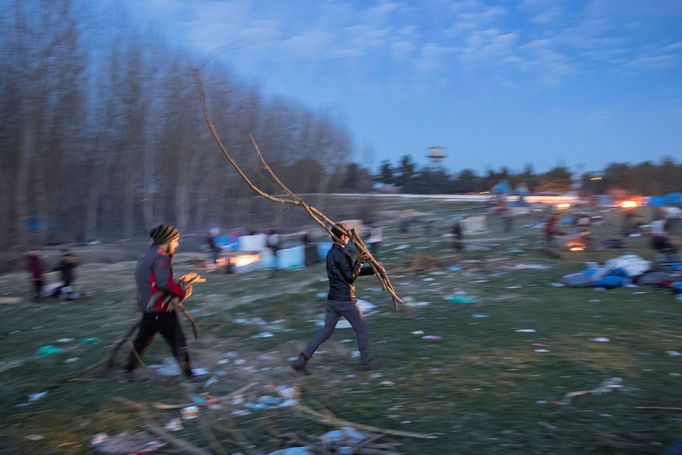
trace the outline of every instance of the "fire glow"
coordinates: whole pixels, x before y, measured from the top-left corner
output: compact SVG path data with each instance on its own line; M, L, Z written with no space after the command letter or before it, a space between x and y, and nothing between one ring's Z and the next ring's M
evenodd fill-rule
M636 201L632 200L628 200L621 202L621 208L634 208L638 207L638 203Z
M572 241L567 243L567 247L569 251L577 252L579 251L583 251L586 249L586 245L580 242Z
M241 254L243 255L238 255L230 259L231 263L237 267L243 267L250 264L260 261L260 256L257 254Z

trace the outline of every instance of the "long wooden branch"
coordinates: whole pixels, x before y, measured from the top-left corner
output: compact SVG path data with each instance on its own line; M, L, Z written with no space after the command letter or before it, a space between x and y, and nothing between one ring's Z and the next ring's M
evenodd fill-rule
M228 161L250 188L260 196L272 202L297 206L303 208L315 222L323 228L335 241L339 240L332 232L332 228L336 226L346 235L371 266L377 279L381 284L384 290L390 294L396 311L403 302L397 294L383 265L377 261L365 245L359 234L353 230L340 226L315 207L307 203L281 181L264 158L254 137L251 134L251 142L261 164L273 180L289 197L273 196L260 188L252 181L240 167L220 138L207 106L205 94L199 68L192 71L194 77L201 108L202 114L212 137Z
M353 422L338 418L330 413L325 413L317 411L307 406L300 404L296 404L293 408L318 420L321 423L326 423L331 426L339 427L348 426L358 429L358 430L389 435L404 437L419 439L437 439L436 435L396 430L384 428L363 424Z

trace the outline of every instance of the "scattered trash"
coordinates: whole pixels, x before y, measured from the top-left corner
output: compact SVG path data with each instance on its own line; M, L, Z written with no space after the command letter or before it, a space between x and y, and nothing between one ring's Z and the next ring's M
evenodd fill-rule
M518 333L536 333L536 330L531 328L526 328L528 329L516 329L515 332Z
M60 338L54 341L61 343L68 343L74 341L74 338Z
M148 366L162 376L168 377L177 376L181 374L181 370L175 359L172 357L165 357L163 365L153 364Z
M181 422L181 418L173 418L175 419L171 419L165 426L165 429L174 432L182 430L184 428Z
M680 352L676 351L666 351L667 354L672 357L677 357L682 356L682 354Z
M510 286L506 286L505 289L520 289L523 287L519 285L512 285Z
M549 266L542 264L529 264L521 263L519 264L515 264L512 268L516 270L545 270L550 268Z
M72 357L65 360L65 363L73 363L78 361L80 359L77 357Z
M42 435L36 434L33 434L25 436L25 440L26 439L33 441L38 441L46 438Z
M53 345L46 345L42 346L36 351L35 356L40 358L63 352L63 349Z
M262 410L267 408L267 406L265 404L261 403L250 403L246 405L246 407L252 410Z
M291 447L271 452L267 455L314 455L306 446L300 446L298 447Z
M265 395L258 398L258 402L263 404L267 406L276 406L280 405L283 401L281 398L270 395Z
M442 338L441 336L435 335L426 335L422 337L422 339L429 340L441 340Z
M22 302L20 301L22 300L18 297L0 297L0 304L14 304Z
M91 344L96 344L101 342L101 339L100 339L96 337L86 337L88 338L83 338L80 340L82 343Z
M181 413L182 419L187 420L193 419L198 417L199 409L197 406L188 406L181 409Z
M599 299L590 299L590 301L588 302L593 303L599 303L602 301Z
M486 314L478 313L474 313L470 316L473 318L487 318L490 317Z
M35 393L29 394L28 399L29 402L33 402L38 401L44 398L48 393L49 392L37 392L39 393Z
M395 383L393 381L385 380L379 383L379 384L383 386L391 387L395 385Z
M449 265L448 270L454 272L461 270L462 270L462 267L458 266L450 266Z
M535 349L534 352L539 353L547 353L551 352L550 350L542 348L538 348L540 349Z
M545 400L536 400L536 404L547 404L547 401Z
M477 298L473 296L465 296L455 295L457 296L452 296L447 299L449 302L459 304L473 304L478 302Z
M416 335L423 335L424 333L424 331L422 330L418 330L416 331L412 331L411 334Z
M552 403L559 405L569 405L572 399L573 398L590 394L595 395L599 395L610 392L614 390L619 390L625 388L622 384L622 378L618 377L612 377L601 382L595 389L570 392L566 393L562 399Z
M266 331L262 332L260 332L260 333L251 337L252 339L263 338L269 338L274 336L274 334L270 332Z
M321 291L316 293L316 298L321 299L326 299L328 294L327 292Z
M204 368L193 368L192 371L193 375L200 376L209 374L209 371Z
M596 337L592 339L590 340L594 342L606 343L610 342L610 339L606 337Z
M107 454L144 454L154 452L168 445L161 441L154 439L153 436L145 432L140 432L135 434L121 433L116 436L111 437L105 433L99 433L94 436L91 441L91 446L96 452Z
M555 282L546 283L550 286L557 287L564 287L566 286L562 283L556 282Z

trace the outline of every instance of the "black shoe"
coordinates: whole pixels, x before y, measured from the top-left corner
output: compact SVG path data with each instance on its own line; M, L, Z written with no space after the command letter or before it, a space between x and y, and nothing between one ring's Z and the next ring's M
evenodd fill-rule
M308 360L302 352L298 358L294 361L290 363L291 368L295 371L301 373L305 375L310 375L307 365Z

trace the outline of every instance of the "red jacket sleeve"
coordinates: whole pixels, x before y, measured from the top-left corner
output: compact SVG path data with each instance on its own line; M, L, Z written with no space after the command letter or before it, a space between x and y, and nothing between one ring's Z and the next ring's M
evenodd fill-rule
M184 289L173 280L172 266L170 257L163 256L154 261L153 271L156 282L156 287L167 294L179 297L182 301L186 294Z

